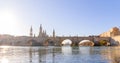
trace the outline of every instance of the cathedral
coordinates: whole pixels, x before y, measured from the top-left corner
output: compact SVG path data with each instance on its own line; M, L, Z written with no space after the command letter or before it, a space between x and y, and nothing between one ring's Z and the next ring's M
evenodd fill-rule
M38 36L35 36L35 33L33 36L33 29L31 25L30 32L30 37L34 37L43 38L48 37L47 33L46 32L42 27L42 24L40 24L39 32ZM53 37L55 37L55 30L53 30Z

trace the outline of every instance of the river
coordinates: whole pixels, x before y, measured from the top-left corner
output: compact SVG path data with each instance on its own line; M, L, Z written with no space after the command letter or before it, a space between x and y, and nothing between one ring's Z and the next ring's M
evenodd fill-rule
M119 46L111 47L107 46L106 48L105 46L99 47L72 47L68 46L56 47L51 46L45 47L30 47L24 46L26 47L20 46L0 46L0 63L120 63L120 48Z

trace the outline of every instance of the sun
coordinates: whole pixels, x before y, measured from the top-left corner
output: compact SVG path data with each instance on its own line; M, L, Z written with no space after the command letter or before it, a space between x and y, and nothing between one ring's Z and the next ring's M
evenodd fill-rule
M0 11L0 33L5 34L9 34L16 31L17 28L19 24L17 20L17 18L14 12L8 11Z

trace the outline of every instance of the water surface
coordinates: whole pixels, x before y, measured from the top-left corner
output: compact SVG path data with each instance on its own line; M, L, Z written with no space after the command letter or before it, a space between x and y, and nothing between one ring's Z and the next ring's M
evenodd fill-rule
M50 47L52 46L46 47L28 47L12 46L0 46L0 63L120 63L120 47L72 47L68 46L58 47Z

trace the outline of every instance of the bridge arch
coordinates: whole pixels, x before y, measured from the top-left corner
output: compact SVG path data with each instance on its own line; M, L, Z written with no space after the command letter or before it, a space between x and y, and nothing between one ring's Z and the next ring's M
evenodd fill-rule
M79 46L94 46L94 42L93 42L89 40L83 40L79 42Z
M32 40L28 40L27 44L28 42L28 45L33 46L38 46L42 45L42 44L33 39Z
M54 46L55 45L55 41L51 39L46 39L44 43L45 46Z
M61 44L64 45L72 45L72 41L70 39L66 39L62 41Z

